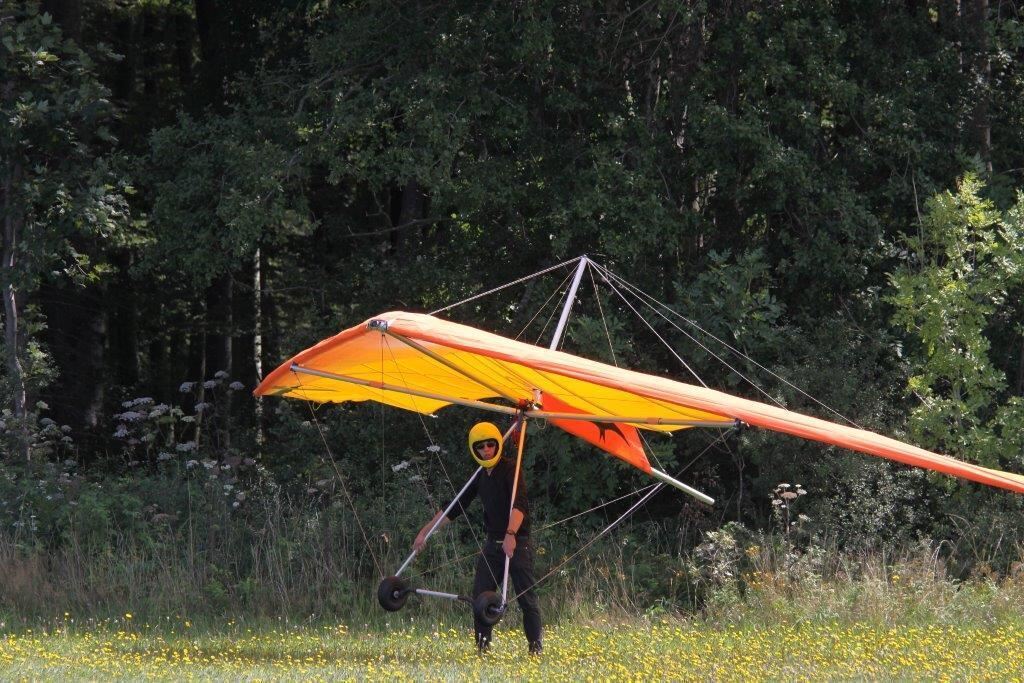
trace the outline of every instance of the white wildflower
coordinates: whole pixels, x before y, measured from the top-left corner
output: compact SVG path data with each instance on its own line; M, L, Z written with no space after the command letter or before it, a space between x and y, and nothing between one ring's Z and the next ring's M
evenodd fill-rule
M408 468L411 464L409 460L405 460L401 462L392 466L393 472L398 472Z
M187 469L191 469L199 464L199 460L191 459L186 462L186 467Z
M196 450L197 446L196 441L188 441L177 444L175 448L177 451L182 453L189 452Z
M203 387L206 389L214 389L217 383L215 380L208 380L204 382L203 383Z
M193 391L193 390L197 382L183 382L179 388L179 393L187 393Z
M172 459L174 457L171 453L165 452L160 452L157 457L157 461L164 461Z
M441 447L435 444L432 444L426 448L427 451L431 453L437 453L441 451Z
M221 380L226 379L230 376L229 375L226 371L222 370L218 370L220 371L215 372L214 377Z
M238 391L243 390L246 386L241 382L237 381L233 381L229 386L229 390Z

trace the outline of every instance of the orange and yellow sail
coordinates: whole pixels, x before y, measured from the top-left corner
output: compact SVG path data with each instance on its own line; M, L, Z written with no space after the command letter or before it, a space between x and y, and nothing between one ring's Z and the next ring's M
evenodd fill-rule
M528 412L557 414L551 422L641 469L651 471L635 430L672 431L698 425L727 427L739 422L920 467L1024 494L1024 476L991 469L945 456L869 431L835 423L714 390L612 366L565 353L535 346L428 315L396 311L385 313L327 339L293 357L268 375L256 390L255 394L288 396L320 402L372 401L427 414L454 403L481 402L501 398L512 405L530 406Z

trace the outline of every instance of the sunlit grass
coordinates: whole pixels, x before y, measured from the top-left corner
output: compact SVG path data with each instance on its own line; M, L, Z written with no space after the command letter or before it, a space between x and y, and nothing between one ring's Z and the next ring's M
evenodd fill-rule
M83 679L110 678L292 680L335 679L441 680L450 679L604 680L608 679L745 680L782 679L808 680L873 678L1024 681L1024 625L1020 621L967 626L943 624L916 626L825 623L779 623L774 625L714 627L669 617L652 620L596 621L586 624L560 624L547 628L544 655L529 658L516 618L500 625L492 653L478 658L467 625L426 627L406 623L388 630L354 630L342 625L248 628L230 622L215 628L197 629L187 621L154 629L125 618L82 628L70 620L46 629L23 629L0 637L0 679L74 678Z

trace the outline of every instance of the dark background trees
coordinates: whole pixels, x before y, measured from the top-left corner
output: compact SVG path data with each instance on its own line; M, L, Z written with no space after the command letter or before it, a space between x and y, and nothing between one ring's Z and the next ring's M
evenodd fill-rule
M1018 198L1022 161L1021 23L1014 3L923 1L783 4L760 2L499 3L123 2L56 1L7 5L0 11L3 131L5 466L72 459L80 477L184 473L186 460L213 462L232 487L231 463L303 493L334 476L303 429L306 407L254 402L249 393L259 377L291 353L384 309L429 310L586 252L807 393L736 360L775 399L797 410L833 416L809 395L858 424L993 465L1024 472L1021 449L1024 355ZM656 501L653 517L714 526L724 516L764 525L769 494L784 479L813 482L823 528L855 530L851 509L897 502L918 512L886 516L886 537L946 533L930 521L937 501L953 493L1016 510L1014 499L791 440L751 432L704 457L690 474L726 501L722 512L694 512L677 501ZM337 458L364 492L389 485L377 454L383 432L391 449L416 449L424 437L417 423L363 406L330 411ZM554 515L636 484L629 473L574 453L576 446L547 433L539 438L535 477ZM599 316L610 317L621 362L685 379L685 371L618 299L603 289L602 308L583 300L564 347L598 358L607 352ZM451 316L500 333L518 334L558 282L553 280L483 300ZM709 385L764 399L702 348L677 336L679 351ZM664 457L681 464L705 445L689 435L665 447ZM122 416L164 405L150 433ZM456 463L461 424L438 429Z

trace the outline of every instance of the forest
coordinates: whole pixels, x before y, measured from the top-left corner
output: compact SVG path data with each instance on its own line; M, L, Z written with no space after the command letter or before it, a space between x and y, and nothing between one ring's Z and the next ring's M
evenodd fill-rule
M286 0L32 0L0 3L0 173L2 325L0 384L0 616L48 617L59 612L154 615L182 612L265 616L370 613L376 581L404 558L417 531L473 470L464 442L474 411L452 406L431 419L369 403L316 404L252 395L261 378L300 350L384 311L433 312L544 269L549 274L444 311L448 319L546 347L571 267L554 268L583 254L700 328L683 335L667 318L636 311L600 278L584 278L561 348L572 353L849 423L990 468L1024 474L1024 18L1017 3L980 0L465 2ZM650 442L660 463L719 502L712 506L664 491L551 579L550 593L632 609L698 610L717 586L737 581L759 548L774 548L779 569L799 579L836 572L854 557L932 555L954 579L1019 576L1024 568L1024 499L1015 493L751 428L722 439L695 429ZM631 504L645 477L552 428L534 435L525 465L538 526L605 506L539 534L541 574L568 557ZM467 584L474 537L462 524L421 561L439 587Z

